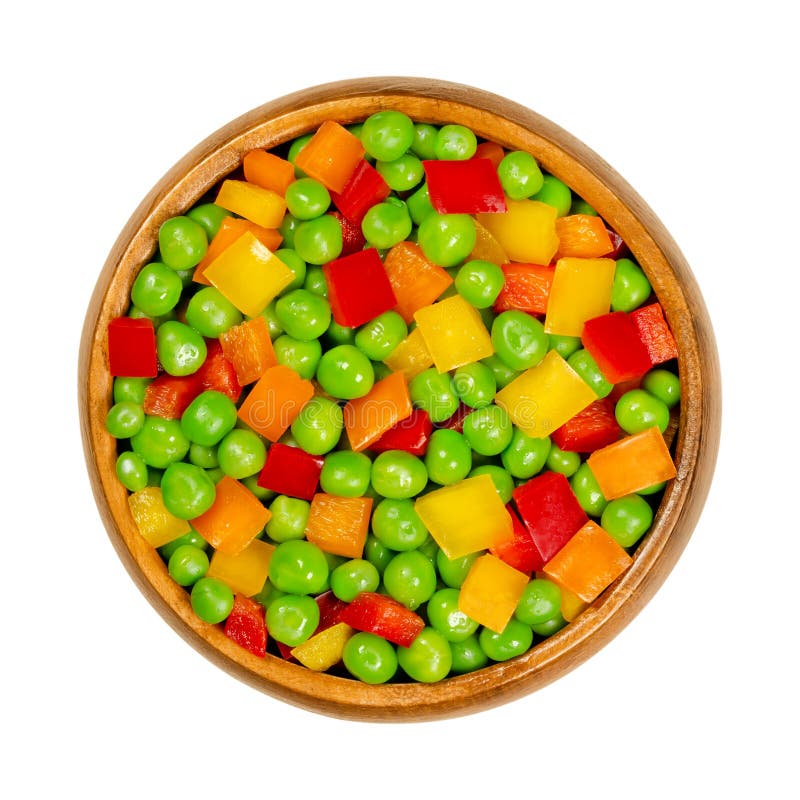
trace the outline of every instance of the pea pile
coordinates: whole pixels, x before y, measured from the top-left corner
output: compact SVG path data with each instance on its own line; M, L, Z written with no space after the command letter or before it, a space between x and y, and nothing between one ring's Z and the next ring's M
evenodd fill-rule
M160 227L157 256L134 279L129 313L109 326L109 359L115 386L106 430L120 442L116 468L142 535L158 549L174 581L190 590L193 610L258 657L269 653L375 684L404 679L433 682L518 656L575 617L630 564L629 552L650 527L666 481L612 493L593 454L645 439L673 427L681 392L673 341L642 270L592 208L524 151L507 151L457 123L437 127L388 109L346 128L333 121L273 152L256 151L206 199ZM545 410L536 389L541 383L574 400L575 407ZM588 577L575 577L573 564L580 545L579 565Z

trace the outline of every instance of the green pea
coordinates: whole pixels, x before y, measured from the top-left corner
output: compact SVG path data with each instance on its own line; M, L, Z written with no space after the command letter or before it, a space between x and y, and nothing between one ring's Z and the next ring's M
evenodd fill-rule
M317 265L308 265L306 275L303 287L306 290L321 297L327 298L328 292L327 283L322 268Z
M325 214L317 218L299 223L294 231L292 243L294 248L300 257L309 264L320 265L326 263L339 257L343 248L342 227L336 218L329 214Z
M419 158L411 153L405 153L393 161L377 161L375 166L377 170L384 179L389 188L398 192L408 191L417 185L425 175L422 163Z
M513 437L513 426L507 412L499 406L493 404L474 411L464 418L463 433L473 450L478 453L489 456L498 455L509 446Z
M678 376L668 370L662 369L652 369L644 378L642 384L643 389L644 389L663 403L670 409L677 405L680 400L680 382Z
M437 554L436 559L436 565L440 576L442 580L447 586L457 589L461 587L469 572L480 553L474 553L450 560L441 549Z
M442 634L448 642L461 642L474 635L479 624L459 609L458 603L460 593L458 589L446 588L435 592L431 597L427 606L427 615L431 626Z
M537 625L545 622L560 614L562 598L560 587L550 580L537 578L532 580L527 584L520 597L515 612L516 619L527 625Z
M180 298L183 287L182 281L175 271L162 263L154 262L143 267L137 276L131 288L131 301L146 315L156 317L166 314L176 306Z
M140 456L131 451L125 451L118 456L115 467L116 475L125 488L132 492L140 491L146 487L148 482L148 472L146 463Z
M266 615L266 623L269 633L275 640L291 647L301 644L313 634L319 623L320 612L319 607L312 597L288 593L271 601L267 608Z
M382 361L408 336L408 328L403 318L396 311L387 311L359 328L355 335L354 341L356 346L370 359L374 361Z
M323 354L319 362L316 373L317 380L324 391L333 397L348 400L363 397L372 389L374 382L374 374L371 362L359 349L352 345L340 345L329 350Z
M394 551L409 551L417 549L427 540L428 534L427 529L414 509L413 501L409 499L384 498L375 507L371 524L376 542L384 547ZM394 554L387 555L379 552L379 557L371 560L383 572Z
M386 110L372 114L364 121L361 132L361 141L367 153L379 161L392 161L403 155L411 146L414 139L414 125L411 119L400 111Z
M662 481L652 485L643 489L637 490L636 494L644 496L649 496L657 493L662 491L666 486L666 481Z
M510 442L501 454L501 461L506 470L515 478L526 480L538 473L544 468L552 444L550 437L529 437L518 428L514 427Z
M111 435L118 439L129 438L135 435L142 429L145 419L144 412L141 405L130 401L123 401L114 404L107 413L105 422L106 428Z
M621 428L628 434L636 434L656 425L663 434L670 421L669 409L666 404L650 393L642 389L634 389L623 394L618 401L615 408L615 416Z
M131 437L131 445L133 452L140 456L148 466L163 469L172 463L183 459L189 450L190 442L182 431L180 424L177 420L170 420L155 416L146 416L141 429L138 433Z
M226 474L218 467L215 468L205 469L205 473L214 484L215 485L219 483Z
M474 218L465 214L436 214L427 215L418 226L418 242L426 258L441 267L452 267L467 258L475 247L477 237Z
M266 609L275 600L286 595L286 593L276 588L267 577L263 586L259 592L251 597Z
M430 200L427 183L423 183L422 186L406 198L407 207L412 220L415 225L420 225L429 215L437 214Z
M195 373L205 360L207 355L207 348L203 337L193 328L183 323L176 321L169 321L164 323L158 328L156 336L158 358L167 373L174 376L183 376Z
M161 480L163 476L163 469L154 468L148 465L148 481L147 486L160 488Z
M187 212L186 216L200 226L204 231L209 242L216 236L223 221L227 217L231 216L230 212L214 203L207 203L195 207Z
M356 678L367 684L374 685L385 683L395 675L398 665L397 655L394 646L386 640L371 633L360 632L353 635L346 643L342 655L345 668Z
M331 197L326 187L317 180L307 177L296 180L287 187L285 197L288 210L295 218L305 221L319 217L327 211L331 202Z
M310 510L310 503L304 500L283 495L278 495L272 502L269 508L271 516L266 526L266 532L270 539L279 543L294 540L304 539L305 531Z
M320 486L325 493L343 497L358 497L363 496L369 487L371 478L371 461L365 454L345 451L338 451L327 454L320 476Z
M544 183L544 178L537 162L533 156L523 151L512 151L505 155L498 167L497 171L504 193L513 200L519 200L528 198L540 191Z
M440 160L467 160L473 157L477 148L477 140L475 134L468 128L462 125L454 124L448 124L439 129L434 144L435 157Z
M559 631L566 625L566 621L560 613L545 622L530 626L532 630L537 636L548 637Z
M519 371L514 370L508 366L496 355L491 356L484 359L479 362L486 366L491 370L495 379L497 390L502 389L520 375Z
M573 196L572 204L569 214L580 214L592 216L598 216L598 212L584 200L574 195Z
M394 552L385 545L373 534L368 534L365 545L364 552L364 558L374 565L380 574L382 575L385 568L394 556Z
M212 624L220 623L227 618L233 608L234 598L232 590L223 582L215 578L203 577L194 583L191 593L191 605L196 615L205 622Z
M295 236L297 229L301 223L297 218L286 212L278 229L282 236L282 244L286 247L291 248L295 248Z
M324 336L324 342L330 346L335 346L347 344L351 345L355 344L355 340L356 328L340 325L332 320Z
M195 530L192 527L188 532L157 549L159 554L165 562L169 562L169 560L177 549L184 545L189 545L207 552L209 547L208 542Z
M191 586L206 575L209 567L209 560L204 550L187 544L177 548L169 559L168 570L171 577L181 586Z
M497 298L504 285L504 274L501 268L492 262L480 260L472 260L467 262L459 269L455 279L456 290L464 299L476 308L481 309L491 307Z
M476 409L488 406L494 398L497 386L492 370L484 364L476 361L456 369L453 378L453 388L461 401L466 405Z
M452 665L452 656L449 643L440 632L430 627L425 627L417 636L409 647L398 648L397 654L399 665L411 679L424 683L432 683L441 680L447 676Z
M549 349L554 350L566 360L574 353L581 349L582 345L580 337L576 337L553 334L549 334Z
M513 491L515 487L514 482L510 474L503 468L494 464L485 464L475 468L469 473L469 477L474 477L482 475L489 475L493 482L496 490L500 498L504 505L508 504L511 500Z
M227 395L214 391L206 391L197 396L185 410L181 418L181 427L184 433L191 442L207 447L212 447L218 444L234 427L237 421L237 408Z
M568 214L572 203L572 197L570 189L564 183L553 176L548 174L543 176L543 181L541 189L530 198L534 200L550 205L556 208L558 218Z
M283 248L275 251L275 255L294 273L294 278L284 291L290 291L296 289L302 288L306 277L307 267L306 263L297 253L294 249L288 248Z
M189 462L197 466L206 469L216 469L219 465L216 447L210 446L205 446L194 443L190 445L189 456Z
M445 373L440 373L433 367L415 376L410 383L409 388L410 397L415 406L421 408L427 412L432 422L437 423L445 421L457 410L459 403L458 398L454 391L449 374Z
M428 559L435 568L438 553L441 549L430 534L418 549L418 551Z
M420 159L432 160L436 158L435 149L435 143L438 131L436 127L430 124L424 123L415 123L411 149Z
M420 493L426 484L428 476L425 465L421 459L403 451L386 451L378 455L372 465L371 482L376 492L381 496L396 499L410 498Z
M629 312L640 306L650 295L652 290L649 281L640 267L630 259L623 258L617 260L612 290L611 303L612 310Z
M480 647L479 640L476 635L473 635L460 642L450 642L452 662L451 672L455 674L465 674L485 667L488 663L488 657Z
M214 287L203 287L190 300L186 309L186 321L203 336L209 338L216 338L234 326L242 322L242 315L235 306L231 303Z
M531 646L533 642L533 634L531 627L512 617L502 632L499 633L483 627L479 635L479 642L481 647L490 659L494 661L505 661L525 653Z
M180 519L192 519L201 515L212 506L215 498L215 485L203 469L194 465L182 462L176 462L167 467L162 477L161 484L162 495L164 504L168 511Z
M136 404L143 405L147 386L151 383L151 379L126 377L115 377L113 387L113 399L115 404L124 401L129 401Z
M277 495L277 493L268 489L258 486L258 474L254 474L241 479L241 481L246 488L255 495L256 498L265 505L272 501Z
M441 485L448 485L456 483L467 476L472 466L472 453L469 442L463 435L454 430L442 429L432 432L425 455L425 464L430 480Z
M570 479L570 485L582 509L589 515L595 517L600 517L605 509L607 502L588 464L582 463Z
M259 314L266 322L270 339L273 341L284 332L275 312L276 301L271 301Z
M160 227L158 235L160 253L164 264L175 270L185 270L196 266L206 254L208 241L204 230L198 223L188 217L178 216L164 222Z
M653 519L653 512L651 506L643 498L636 494L632 494L610 501L603 512L601 518L601 525L623 548L631 547L638 541L651 526Z
M613 389L613 384L606 380L597 363L588 351L584 349L580 349L570 356L567 360L568 365L592 388L598 398L606 397Z
M510 310L501 313L495 318L491 331L491 336L496 355L510 368L521 371L534 366L540 362L548 351L549 337L545 332L542 323L534 317L522 311Z
M240 480L256 473L263 469L266 459L266 448L260 437L250 430L236 428L231 431L220 441L217 453L220 466L225 475L235 479Z
M390 198L373 206L366 212L361 224L361 230L368 244L379 249L388 249L406 239L411 231L413 223L405 203L395 198Z
M316 339L324 333L331 322L331 309L327 300L304 289L296 289L284 295L276 302L275 311L279 322L288 335L296 339L306 341Z
M329 576L329 567L324 553L314 544L305 540L288 540L278 544L270 559L269 570L269 578L276 588L289 594L317 594L323 591Z
M552 443L546 462L546 466L550 471L562 474L569 479L572 475L577 471L581 464L580 453L561 450L555 443Z
M333 449L339 441L343 427L343 411L336 403L322 396L314 396L303 408L291 426L291 431L299 446L311 455L324 455Z
M305 341L296 339L288 335L281 335L273 343L277 363L292 369L302 378L308 380L312 379L316 373L317 367L322 356L322 346L317 339Z
M332 571L330 581L332 591L337 598L346 602L352 602L360 592L375 592L380 582L380 576L375 566L368 561L361 559L353 559L343 563Z

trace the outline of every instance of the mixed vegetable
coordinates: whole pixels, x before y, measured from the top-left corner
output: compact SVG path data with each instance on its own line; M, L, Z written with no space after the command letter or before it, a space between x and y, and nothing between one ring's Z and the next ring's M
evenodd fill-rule
M157 259L143 266L132 286L130 311L108 326L108 360L115 387L106 429L120 441L116 475L128 491L132 516L146 542L158 549L173 580L190 591L194 612L260 659L270 652L317 670L334 670L372 684L406 678L430 683L520 655L576 617L629 567L632 549L650 527L666 481L676 476L667 441L674 432L680 395L676 343L646 277L616 233L560 180L543 172L531 154L480 141L466 126L416 123L399 111L385 110L349 128L331 120L275 152L257 150L203 202L160 226Z

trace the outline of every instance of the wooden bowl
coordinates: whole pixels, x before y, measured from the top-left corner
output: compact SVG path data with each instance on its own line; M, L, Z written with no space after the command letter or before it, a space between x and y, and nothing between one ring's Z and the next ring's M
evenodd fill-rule
M719 364L712 329L698 286L682 254L659 220L626 182L592 151L548 120L509 100L467 86L430 80L387 77L344 81L311 88L265 104L237 119L199 144L170 170L140 204L118 238L99 277L85 320L79 362L79 400L85 456L97 505L113 545L136 584L160 614L189 643L217 665L251 686L298 706L339 717L367 720L420 720L449 717L494 706L539 689L583 662L610 640L638 613L666 578L688 541L706 498L717 454L721 410ZM254 148L270 148L315 129L325 118L351 124L385 108L399 109L417 121L462 123L479 135L509 148L530 151L545 168L586 199L623 238L649 278L678 342L682 397L675 451L677 478L668 486L650 533L639 543L632 567L576 620L520 657L432 685L412 683L375 686L312 671L270 655L260 660L229 640L219 627L200 622L190 607L188 593L171 580L158 553L139 535L128 509L127 492L115 477L116 441L105 431L104 420L112 398L112 381L107 366L106 331L109 320L126 312L132 281L156 250L158 227L169 217L184 213L216 183L240 165L243 155Z

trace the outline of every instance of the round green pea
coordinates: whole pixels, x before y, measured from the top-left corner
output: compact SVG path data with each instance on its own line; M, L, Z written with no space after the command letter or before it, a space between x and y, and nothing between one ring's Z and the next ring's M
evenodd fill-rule
M344 646L342 657L345 668L356 678L367 684L374 685L385 683L395 675L398 665L398 659L395 649L391 643L375 634L364 632L360 632L353 635Z
M218 444L234 427L237 421L237 408L228 396L216 391L206 391L197 396L185 410L181 418L181 427L184 433L191 442L207 447L212 447Z
M206 254L208 242L206 234L203 227L189 217L177 216L166 221L161 225L158 235L160 253L163 263L174 270L185 270L196 266Z
M266 447L260 437L252 431L238 428L234 428L220 441L217 452L220 468L226 476L239 480L243 479L258 472L263 468L266 461Z
M302 288L306 277L307 270L307 266L305 262L297 253L294 249L288 248L283 248L275 251L275 255L293 272L295 277L290 284L286 287L285 291L290 291L294 289Z
M290 145L287 155L287 159L290 163L295 164L296 159L299 154L313 137L313 134L306 134L293 140ZM295 166L295 176L299 179L305 176L304 172Z
M195 207L187 212L186 216L190 219L198 224L204 231L209 242L217 235L222 223L225 218L231 216L230 212L214 203L207 203Z
M588 464L582 463L570 479L570 485L582 509L589 515L595 517L600 517L605 509L607 502Z
M343 563L331 572L330 581L332 591L337 598L346 602L352 602L360 592L375 592L380 582L380 575L376 567L368 561L361 559L353 559Z
M414 224L419 225L429 216L436 213L436 212L430 200L427 183L423 183L422 186L406 198L406 204L410 215Z
M501 454L501 460L504 467L514 478L526 480L538 473L544 468L552 444L550 437L532 437L528 436L518 428L514 427L510 442Z
M305 540L288 540L278 544L270 559L269 570L269 578L276 588L289 594L318 594L324 590L329 577L329 567L324 553L314 544Z
M391 161L377 161L375 166L377 170L384 179L389 188L397 192L408 191L417 185L424 177L424 171L422 163L416 155L408 152Z
M491 337L496 354L506 365L515 370L521 371L534 366L540 362L548 351L549 337L545 332L542 323L534 317L524 312L516 310L509 310L498 315L492 324Z
M191 605L196 615L202 620L211 624L216 624L225 620L233 608L234 598L232 590L223 582L215 578L203 577L194 583L191 593Z
M342 229L338 220L330 214L324 214L314 219L300 222L295 229L292 242L284 242L293 246L299 256L308 264L319 265L326 263L339 257L343 246Z
M568 357L567 363L593 390L599 399L605 397L613 390L613 384L606 379L600 369L595 360L588 351L584 349L580 349Z
M309 220L320 216L328 210L331 202L331 197L326 187L317 180L306 177L296 180L287 187L285 197L288 210L294 217L300 220Z
M657 493L663 490L666 486L666 481L662 481L645 488L637 490L636 494L644 496L649 496Z
M131 445L133 452L140 456L148 466L163 469L171 464L184 458L190 448L190 442L181 429L180 423L176 420L170 420L155 416L146 416L141 429L138 433L131 437Z
M270 580L267 577L260 591L251 597L266 609L275 600L286 595L287 594L274 587Z
M288 335L281 335L273 343L277 363L292 369L302 378L308 380L312 379L316 373L317 367L322 356L322 347L318 339L312 339L307 341L294 338Z
M380 574L382 575L385 568L394 556L394 551L390 549L385 545L373 534L368 534L365 545L364 552L364 558L374 565Z
M489 658L495 661L505 661L525 653L531 646L533 642L533 633L530 626L523 623L516 619L512 618L502 632L498 633L484 627L479 634L480 645Z
M415 510L413 500L407 499L384 498L376 505L373 513L371 525L375 540L380 544L392 551L408 551L417 549L427 540L428 534L427 529ZM391 559L392 553L388 557L384 556L370 560L383 571Z
M473 217L465 214L435 214L428 215L418 226L418 242L426 258L443 268L455 266L468 257L475 247L477 235Z
M469 303L476 308L481 309L491 307L497 298L504 285L504 274L501 268L492 262L481 260L471 260L461 266L455 278L455 286L458 293Z
M317 380L324 391L333 397L348 400L363 397L372 389L374 382L374 372L369 358L355 346L346 344L334 347L324 353L321 358L317 367L316 376Z
M275 306L277 301L272 301L259 314L266 322L270 339L273 341L284 332L278 320L275 311Z
M201 445L194 443L190 445L189 456L189 462L197 466L206 469L213 469L218 468L219 464L218 460L216 447Z
M562 597L560 587L550 580L537 578L530 581L524 589L516 607L515 614L516 619L527 625L541 624L560 614Z
M370 359L374 361L382 361L408 336L408 328L403 318L396 311L386 311L358 329L353 340L357 348Z
M570 214L580 214L592 216L598 216L598 212L584 200L574 195L573 194L572 206L571 204Z
M326 299L304 289L295 289L279 298L275 307L275 313L282 328L288 335L296 339L306 341L316 339L326 331L331 321L331 307Z
M513 437L513 426L507 412L497 405L491 405L478 409L466 416L464 420L463 433L469 444L475 452L488 456L498 455L509 446Z
M146 463L140 456L131 451L125 451L118 456L115 467L116 475L125 488L132 492L139 491L147 486L148 482L148 472Z
M580 453L561 450L555 443L552 443L546 462L546 466L550 471L562 474L569 479L572 475L577 471L581 464Z
M473 635L462 641L458 642L450 642L452 662L451 672L455 674L465 674L485 667L488 663L489 659L480 646L479 640L477 635Z
M129 401L140 405L144 403L145 395L147 387L150 383L151 379L144 378L122 377L115 377L113 387L113 399L115 404L124 401Z
M426 485L428 477L425 465L421 459L404 451L395 450L383 452L378 455L372 465L371 476L371 483L376 492L383 497L398 499L409 498L419 494Z
M468 128L462 125L454 124L447 124L438 130L434 144L434 150L437 160L466 160L473 157L477 148L477 139L474 133Z
M429 440L425 456L425 466L430 480L442 485L448 485L456 483L467 476L472 466L472 452L469 441L461 434L454 430L440 429L433 432Z
M282 236L284 246L290 248L295 248L294 242L297 229L302 222L289 213L285 213L282 221L278 229Z
M498 167L497 171L504 193L513 200L519 200L528 198L540 191L544 183L544 178L537 162L533 156L523 151L512 151L505 155Z
M442 634L448 642L461 642L473 635L477 630L479 624L459 609L458 602L460 593L458 589L446 588L435 592L428 601L427 614L430 625Z
M327 283L322 268L317 265L307 265L306 277L303 286L303 288L310 292L319 296L327 298L328 292Z
M180 298L183 287L181 279L175 271L164 264L157 262L153 262L143 267L137 276L131 288L131 301L146 315L156 317L166 314L176 306Z
M503 468L494 464L486 464L474 468L469 474L469 477L474 477L482 475L489 475L502 502L506 506L511 500L513 491L515 487L512 476Z
M548 637L559 631L567 624L560 612L550 619L542 623L536 624L531 626L532 632L539 636Z
M158 358L167 373L174 376L183 376L191 374L197 371L205 360L207 355L207 349L206 344L201 334L189 325L176 321L168 321L159 326L156 336Z
M361 141L367 153L379 161L393 161L403 155L411 146L414 139L414 125L411 119L400 111L386 110L372 114L364 121L361 131Z
M547 204L556 208L558 218L568 214L571 207L572 199L571 190L561 181L553 176L548 174L543 176L542 186L540 190L531 197L531 199Z
M312 455L324 455L333 449L339 441L343 428L343 413L341 408L334 402L322 396L315 396L303 407L291 426L291 431L299 446L308 453Z
M663 434L670 421L669 409L666 404L650 393L642 389L634 389L623 394L618 401L615 408L615 416L621 428L627 433L632 435L643 431L656 425Z
M678 376L668 370L662 369L652 369L644 378L642 384L642 388L658 399L670 409L677 405L680 400L680 382Z
M242 315L236 307L229 301L214 287L202 287L190 300L186 309L186 322L203 336L209 338L217 338L223 333L242 322Z
M436 158L435 149L435 143L438 130L435 126L425 123L414 123L414 132L411 147L412 152L416 154L420 159L432 160Z
M653 510L646 500L636 494L632 494L610 501L603 512L601 518L601 525L623 548L631 547L638 541L651 526L653 519Z
M160 547L158 551L163 560L167 562L178 548L184 545L191 545L196 548L207 551L209 547L208 542L196 531L192 527L188 532Z
M462 402L466 405L476 409L484 407L490 404L494 398L497 387L494 375L490 368L479 362L473 362L457 369L453 376L453 388Z
M549 334L549 349L554 350L566 360L574 353L581 349L582 345L580 337L576 337L553 334Z
M337 324L333 318L324 336L325 342L331 346L335 346L345 344L355 344L355 339L356 329L352 327L344 326Z
M366 213L361 224L361 230L368 244L379 249L388 249L406 239L410 233L413 225L412 220L405 203L395 198L388 198L387 200L372 206Z
M341 450L330 453L326 456L320 476L320 486L325 493L342 497L358 497L363 496L369 487L371 478L371 461L365 454L346 451Z
M432 683L444 679L449 672L452 665L452 655L448 641L440 632L431 627L425 627L417 636L409 647L399 647L397 653L398 662L400 666L408 676L414 680L425 683Z
M288 593L272 600L267 608L266 615L266 623L269 633L275 640L291 647L301 644L313 634L319 624L320 610L313 597Z
M121 401L113 405L107 413L105 422L106 428L111 435L118 439L129 438L135 435L143 428L145 416L142 406L130 401Z
M616 261L616 265L611 298L611 307L613 311L622 311L629 312L640 306L650 295L652 290L649 282L639 265L627 258L623 258Z
M192 519L201 515L212 506L216 495L214 483L203 468L183 462L177 462L169 465L162 476L161 485L163 502L168 511L180 519Z
M491 370L494 377L497 389L502 389L519 376L520 372L506 365L497 355L493 355L484 359L480 362Z
M421 408L427 412L432 422L437 423L447 420L458 408L459 402L448 373L440 373L434 368L430 368L415 376L410 383L409 388L410 397L415 406Z
M168 563L168 571L171 577L181 586L188 586L192 585L205 576L209 567L209 560L204 550L189 544L178 547L170 557Z
M441 549L437 554L436 559L436 565L440 576L443 582L449 587L457 589L462 585L479 554L480 553L474 553L450 560Z
M278 495L269 506L271 516L266 526L266 533L269 538L278 543L304 538L310 509L310 503L304 500L283 495Z

